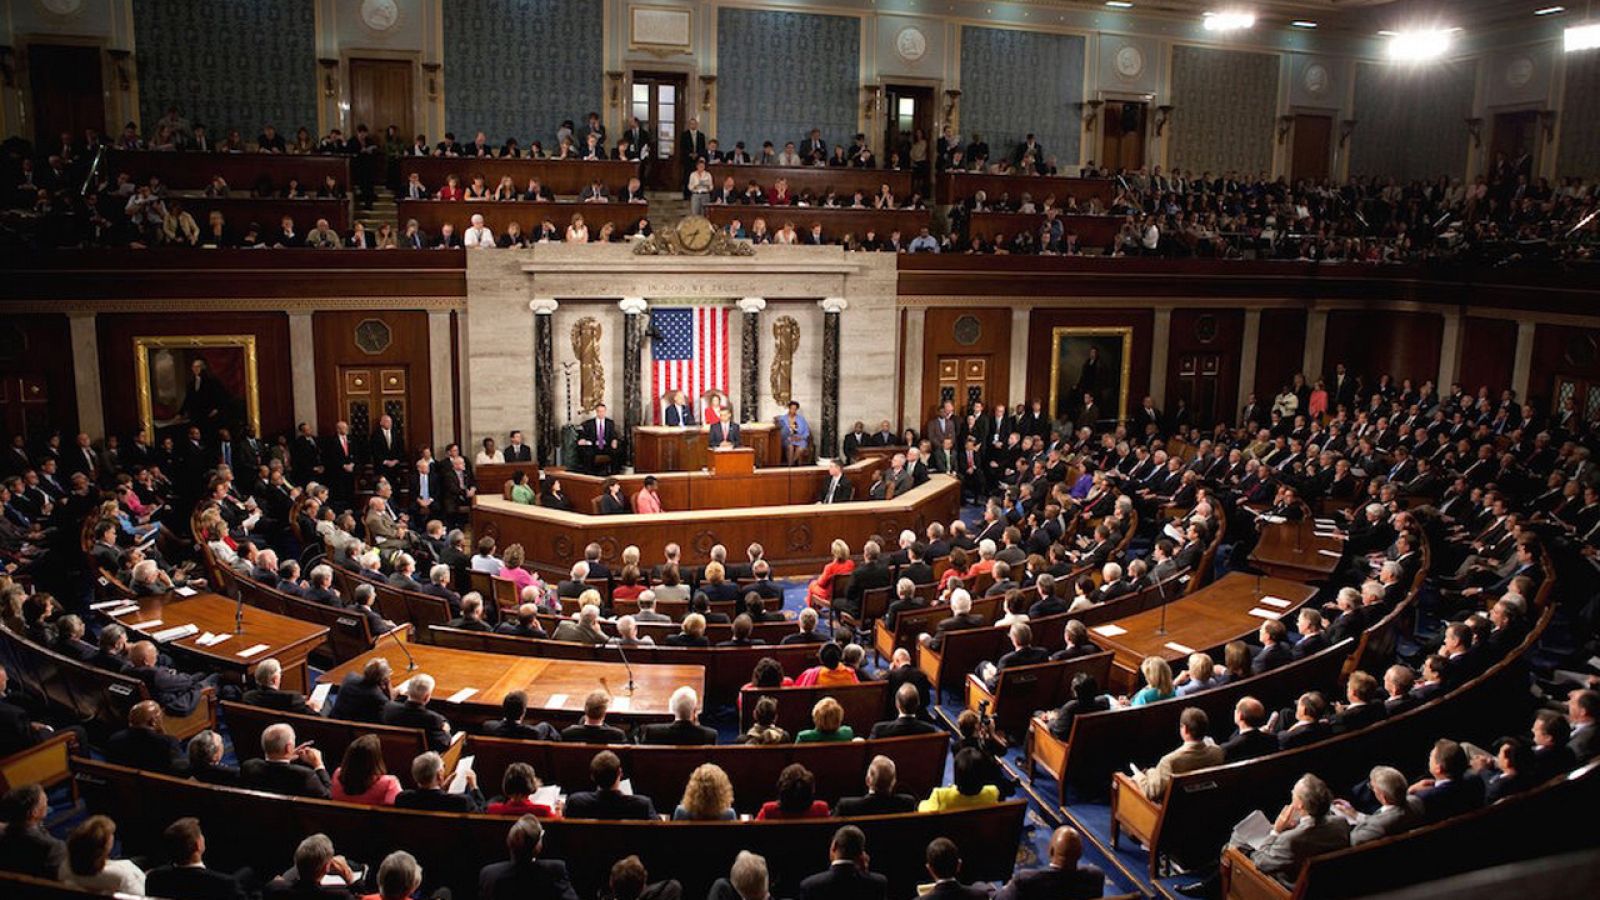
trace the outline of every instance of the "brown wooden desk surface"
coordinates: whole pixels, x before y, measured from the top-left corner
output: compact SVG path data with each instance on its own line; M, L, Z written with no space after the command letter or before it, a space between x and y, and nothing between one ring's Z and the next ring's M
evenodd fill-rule
M1063 205L1070 196L1082 206L1092 198L1099 199L1103 206L1109 206L1115 197L1115 185L1110 179L1028 175L1006 175L961 171L945 171L938 176L938 198L941 203L953 203L969 199L981 190L985 192L989 201L994 202L1004 195L1015 201L1020 201L1022 194L1027 192L1035 202L1053 196Z
M665 472L687 472L700 470L709 466L709 425L688 426L644 425L635 427L632 433L635 471L648 473ZM752 422L740 425L740 446L755 449L757 466L776 466L782 463L782 453L775 424L767 422Z
M630 178L639 174L639 162L603 160L596 161L508 158L408 157L400 159L401 181L409 180L409 174L415 171L428 191L435 192L445 186L449 175L457 174L461 188L466 189L474 176L482 175L488 188L493 191L502 176L510 176L519 191L525 191L531 178L538 178L542 186L558 196L578 195L597 178L614 194L624 190Z
M200 632L167 644L198 656L217 668L247 671L265 658L276 658L284 667L284 688L299 690L307 688L306 658L328 637L326 627L246 605L243 609L243 634L234 635L236 601L214 593L200 593L186 599L173 595L139 598L140 609L117 617L116 621L129 628L130 642L168 628L193 624ZM198 638L207 632L231 635L227 640L209 647L198 645ZM267 649L241 658L238 653L258 644L267 644ZM145 628L131 627L150 622L161 623Z
M1036 237L1047 218L1044 213L980 212L969 215L968 234L991 242L997 237L1012 238L1020 232L1026 232ZM1063 214L1058 217L1062 223L1063 235L1076 234L1078 238L1078 247L1084 250L1110 248L1118 235L1125 217L1110 215Z
M910 198L912 190L912 173L908 170L861 169L850 167L801 166L797 167L716 164L707 166L716 187L721 187L726 177L732 177L741 193L753 180L764 190L771 189L779 178L787 181L792 195L808 189L820 199L830 189L848 201L856 190L861 190L869 200L880 191L882 184L888 184L893 195L902 202Z
M1139 683L1138 667L1146 656L1159 656L1174 664L1187 658L1188 652L1167 645L1174 643L1201 653L1255 633L1266 619L1250 614L1251 610L1259 608L1279 613L1279 619L1289 624L1295 611L1316 593L1316 589L1301 582L1234 572L1193 594L1170 602L1166 607L1166 634L1157 634L1163 610L1158 607L1109 623L1127 632L1109 637L1092 627L1089 636L1097 645L1115 652L1111 681L1115 689L1125 692ZM1289 602L1284 608L1261 602L1260 597L1274 597Z
M517 223L523 236L534 234L548 220L563 236L574 215L582 215L592 241L597 239L604 224L611 224L619 241L640 219L649 217L649 204L609 203L585 203L574 201L545 202L472 200L449 201L401 199L397 201L397 216L403 233L405 222L416 218L422 231L430 238L437 238L443 224L451 223L457 236L464 236L474 214L481 214L496 239L505 234L511 221Z
M705 217L720 227L727 227L738 218L747 235L756 219L765 219L768 234L774 234L786 223L793 223L802 242L814 223L822 225L824 240L836 241L850 234L860 240L871 230L879 240L888 238L892 232L899 231L906 243L930 222L930 213L924 209L862 209L812 206L783 206L710 204L705 207Z
M303 155L248 153L210 153L112 150L108 153L102 168L114 179L117 174L127 172L135 185L146 184L151 176L158 176L170 189L181 190L201 189L208 185L214 175L222 175L232 191L251 191L263 177L276 191L285 188L292 177L305 189L312 192L322 185L327 174L334 176L336 183L349 190L351 186L350 157L339 155Z
M339 684L347 674L360 673L370 658L387 658L393 670L392 683L397 687L413 674L426 673L435 679L433 706L450 716L451 709L464 708L467 719L496 718L505 695L518 689L526 692L530 710L542 710L556 718L580 718L585 697L597 687L609 691L614 698L609 717L637 721L657 721L671 718L668 703L673 690L685 685L704 697L704 667L696 665L633 665L634 692L627 694L628 668L622 664L494 654L411 643L406 643L418 667L409 673L406 655L395 641L385 640L369 652L324 673L318 683ZM465 688L475 688L478 692L457 705L446 699ZM615 698L630 697L625 710Z
M1273 576L1314 582L1326 580L1338 567L1344 541L1316 536L1313 522L1307 519L1299 522L1287 522L1263 526L1258 543L1249 558L1250 564ZM1330 556L1320 551L1328 551L1336 555Z

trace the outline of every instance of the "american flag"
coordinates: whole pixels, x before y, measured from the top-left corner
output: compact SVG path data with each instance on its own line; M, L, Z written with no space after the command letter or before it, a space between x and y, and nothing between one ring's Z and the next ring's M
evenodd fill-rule
M701 394L714 388L727 396L729 380L729 310L725 307L696 306L684 308L659 308L651 311L651 320L655 333L652 343L652 389L654 417L659 421L663 396L670 391L683 391L689 408L696 409Z

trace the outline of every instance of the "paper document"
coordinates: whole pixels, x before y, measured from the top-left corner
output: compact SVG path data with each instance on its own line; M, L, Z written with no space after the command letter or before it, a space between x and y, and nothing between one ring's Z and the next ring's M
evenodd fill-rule
M323 683L318 685L313 691L311 695L311 704L318 707L324 706L331 692L332 687L332 683Z
M446 698L447 702L455 704L461 703L478 693L478 688L466 687L457 691Z
M177 587L174 592L178 595L185 598L194 596L198 593L195 589L185 586Z
M1333 558L1339 558L1343 555L1338 551L1327 549L1318 549L1317 553L1320 555Z
M139 622L129 623L129 627L143 630L163 625L163 620L157 619Z
M131 613L139 611L138 604L130 602L124 602L121 606L117 606L103 611L110 617L119 617Z
M1314 518L1313 521L1315 525L1324 525L1330 527L1336 526L1336 520L1329 518Z
M241 658L248 658L259 654L270 647L264 643L259 643L237 653L236 655Z
M1272 824L1261 811L1257 810L1252 812L1234 827L1231 840L1233 844L1253 848L1258 848L1266 841L1273 831Z
M631 696L612 696L609 706L609 711L622 713L631 711Z
M1191 655L1196 652L1194 649L1178 642L1167 642L1164 647L1178 653L1186 655Z
M210 633L208 632L196 640L200 646L209 647L217 645L231 639L234 635L227 633Z
M534 792L529 798L532 803L545 805L553 810L557 808L561 797L559 785L546 785Z
M1250 615L1265 619L1276 620L1281 618L1281 613L1276 611L1258 607L1250 610L1249 613Z
M632 796L633 794L631 783L631 779L623 779L617 784L617 789L623 796Z
M568 699L568 695L564 693L553 693L548 699L545 704L546 708L557 709L564 708Z
M467 774L473 771L474 756L467 755L460 758L446 793L456 794L465 793L467 789Z
M1279 515L1261 514L1259 517L1262 521L1271 524L1282 524L1288 520L1284 517Z
M347 887L348 885L340 875L336 873L330 873L324 875L319 883L323 887ZM358 883L364 875L364 869L352 867L352 874Z
M1092 629L1095 633L1105 637L1114 637L1126 634L1128 630L1114 624L1107 624Z
M1275 596L1268 595L1260 598L1258 602L1270 606L1281 609L1289 607L1292 604L1288 601Z
M161 630L151 635L157 642L168 642L196 634L200 631L196 625L192 623Z
M97 611L118 608L127 605L127 601L120 599L114 599L90 604L90 609Z

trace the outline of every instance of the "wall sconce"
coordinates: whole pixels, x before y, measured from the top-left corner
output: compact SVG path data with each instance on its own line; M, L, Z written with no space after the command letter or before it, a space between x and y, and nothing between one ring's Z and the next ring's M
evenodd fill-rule
M1096 126L1101 108L1104 106L1105 101L1097 99L1083 102L1079 106L1088 110L1083 118L1083 124L1088 130L1093 130Z
M114 68L118 81L119 89L124 92L131 91L131 80L127 65L132 53L125 49L110 49L106 52L113 62ZM9 76L7 82L8 87L10 83Z
M624 74L622 71L610 70L605 73L610 88L609 93L609 105L614 108L621 106L621 87Z
M336 71L339 65L339 59L319 58L318 62L324 69L323 87L325 96L332 99L337 94L337 82Z
M1165 126L1170 122L1175 106L1170 105L1161 105L1156 108L1157 114L1154 121L1155 127L1155 136L1159 138L1162 136Z
M436 100L438 96L438 74L442 67L440 63L434 62L423 62L422 68L426 75L426 89L429 100Z
M944 124L949 125L954 121L962 91L958 89L948 89L945 91L946 103L944 114Z
M865 113L869 118L876 115L882 98L883 88L881 84L863 86L862 90L866 97L864 105Z
M1474 147L1481 149L1482 143L1482 132L1485 121L1483 118L1473 117L1464 120L1467 130L1473 141Z
M1353 119L1345 119L1340 122L1339 144L1343 148L1349 141L1357 124L1357 120Z
M1291 114L1278 117L1276 134L1277 138L1277 143L1281 146L1293 128L1294 118Z
M699 77L702 87L702 95L701 106L703 111L708 112L712 109L714 98L714 92L716 81L716 75L704 75Z
M1558 111L1547 109L1539 111L1539 122L1541 126L1545 140L1550 141L1553 137L1554 131L1558 116Z
M0 79L3 79L3 87L10 88L15 87L15 76L14 53L13 48L9 45L0 45Z

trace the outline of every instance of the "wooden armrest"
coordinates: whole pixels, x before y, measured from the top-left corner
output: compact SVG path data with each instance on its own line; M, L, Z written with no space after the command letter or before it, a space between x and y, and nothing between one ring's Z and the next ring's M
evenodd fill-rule
M66 730L54 734L37 744L0 759L0 791L7 791L20 785L37 783L47 788L70 779L72 775L68 758L78 745L75 733Z
M200 731L216 728L218 699L214 687L205 687L202 692L201 699L194 711L183 717L163 716L163 732L185 741Z
M443 764L444 778L448 779L454 773L466 744L467 731L455 732L447 749L440 754Z
M1260 871L1243 850L1229 845L1223 851L1220 865L1221 895L1228 900L1288 900L1292 895L1292 891L1275 878Z

